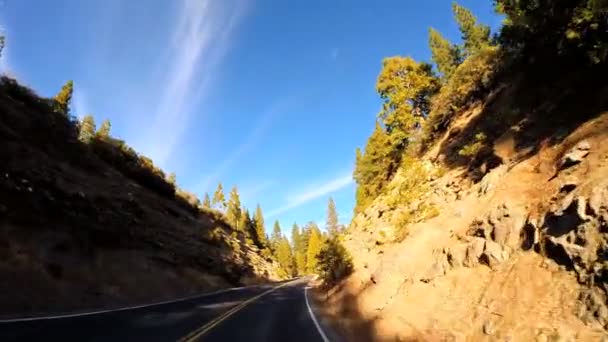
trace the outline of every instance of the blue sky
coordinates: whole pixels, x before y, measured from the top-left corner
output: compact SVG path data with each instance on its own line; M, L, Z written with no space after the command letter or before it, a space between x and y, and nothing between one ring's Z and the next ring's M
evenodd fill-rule
M433 26L454 42L460 39L451 11L451 1L374 1L184 0L89 0L1 0L0 5L0 24L7 37L7 46L0 67L44 96L53 96L67 79L75 81L73 107L77 116L92 112L99 123L105 117L111 120L113 133L153 159L168 172L176 172L179 185L201 195L213 191L219 180L227 190L234 184L238 186L245 204L252 209L259 202L265 211L268 231L276 218L286 233L293 223L324 222L328 196L334 197L342 223L348 223L352 214L355 188L351 178L355 147L364 145L381 103L374 89L382 58L395 55L410 55L417 59L431 59L427 44L428 27ZM501 20L493 13L491 1L461 0L461 4L471 9L485 23L497 28Z

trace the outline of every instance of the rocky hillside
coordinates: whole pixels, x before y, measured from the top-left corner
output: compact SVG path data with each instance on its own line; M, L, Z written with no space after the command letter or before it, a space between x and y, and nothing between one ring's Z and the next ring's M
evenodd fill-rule
M376 86L385 102L375 130L363 152L358 151L355 175L358 185L356 214L343 240L354 261L354 273L334 286L327 286L321 291L327 316L349 340L500 341L596 341L608 339L608 86L605 79L606 55L588 64L582 57L607 46L605 36L590 36L597 24L576 38L555 33L573 29L572 23L604 22L608 14L605 7L589 7L591 2L577 1L565 6L545 3L538 12L517 2L497 1L497 8L508 17L496 43L488 41L462 61L445 64L447 53L440 55L437 46L459 51L431 33L432 58L444 78L437 81L424 65L403 57L404 73L393 57L385 61ZM468 25L461 25L463 9L455 5L456 18L466 39L489 31L467 14ZM583 36L590 45L567 45ZM543 21L538 13L552 13L551 20ZM464 49L472 45L473 40L464 40ZM588 17L582 21L577 16L584 12ZM422 118L414 116L427 110Z
M219 288L275 279L277 265L272 259L262 256L258 248L246 242L244 234L233 229L219 212L199 207L178 196L171 185L136 162L145 158L131 158L134 154L120 141L110 138L87 145L78 140L74 121L53 109L52 102L37 96L11 79L3 78L0 87L0 260L0 316L19 316L111 307L173 299Z
M506 162L486 173L480 182L472 183L465 170L452 170L439 177L441 168L428 159L430 193L423 203L439 208L437 216L411 224L403 241L395 244L393 236L401 208L387 208L388 195L380 197L366 211L355 218L345 242L354 259L356 271L330 300L338 310L356 311L361 316L353 322L355 328L362 321L373 321L373 331L383 337L410 336L483 339L508 338L519 340L558 336L570 339L593 340L605 335L608 322L607 292L608 212L608 112L566 136L560 144L543 147L527 158L522 158L527 152L515 153L507 147L515 144L506 137L501 142Z

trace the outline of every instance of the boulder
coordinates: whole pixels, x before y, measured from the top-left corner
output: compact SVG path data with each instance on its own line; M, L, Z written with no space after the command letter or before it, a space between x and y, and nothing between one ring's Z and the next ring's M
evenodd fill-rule
M498 265L508 260L509 256L508 251L504 249L501 245L493 241L489 240L485 242L485 247L481 257L482 261L492 268L494 268Z
M526 222L527 215L521 208L517 207L509 206L505 203L492 210L488 215L486 220L487 226L486 230L491 232L490 237L492 240L501 245L506 246L513 250L519 248L521 245L521 232Z
M452 267L463 267L467 256L467 250L470 244L463 243L450 247L447 251L448 261Z
M480 258L484 250L484 246L486 241L484 238L478 237L473 237L471 241L468 245L466 251L466 256L464 260L463 265L467 267L472 267L476 266L479 262L479 258Z
M560 161L559 170L562 170L566 168L570 167L579 163L589 154L590 148L590 144L585 140L583 140L578 143L565 154Z

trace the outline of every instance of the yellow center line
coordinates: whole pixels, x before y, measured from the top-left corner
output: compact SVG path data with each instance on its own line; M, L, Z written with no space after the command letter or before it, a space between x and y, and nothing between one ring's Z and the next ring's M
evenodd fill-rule
M292 282L288 282L275 287L249 299L245 301L224 313L219 316L208 323L195 330L191 332L187 335L179 339L178 342L186 342L195 341L225 320L251 303L267 294L268 294L274 291L291 283Z

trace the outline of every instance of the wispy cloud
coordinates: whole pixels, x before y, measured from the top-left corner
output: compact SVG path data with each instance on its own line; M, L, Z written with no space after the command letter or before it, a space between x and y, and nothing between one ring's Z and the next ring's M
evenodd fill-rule
M271 127L277 116L281 114L289 105L290 101L282 101L273 104L269 109L264 112L256 122L252 129L242 143L232 150L224 160L209 174L204 177L194 188L200 192L210 188L211 184L220 181L223 174L237 163L241 157L251 150L255 146L259 143L266 133Z
M171 41L167 48L171 53L163 84L167 85L162 91L154 117L143 139L143 148L161 165L165 165L186 129L194 108L205 96L206 90L214 75L214 71L229 47L230 37L246 11L247 5L245 1L237 1L229 4L208 0L184 0L181 5L174 31Z
M316 199L327 195L342 189L353 183L352 175L350 174L342 175L327 182L309 187L303 191L291 196L287 197L287 204L283 206L270 211L267 214L268 217L273 217L310 202Z

